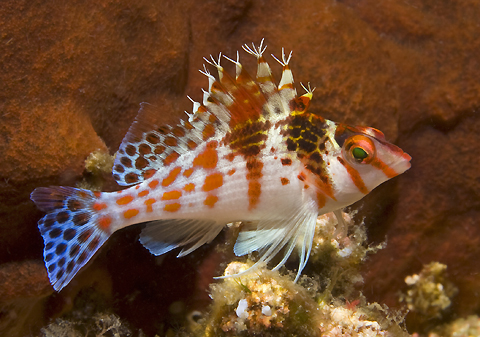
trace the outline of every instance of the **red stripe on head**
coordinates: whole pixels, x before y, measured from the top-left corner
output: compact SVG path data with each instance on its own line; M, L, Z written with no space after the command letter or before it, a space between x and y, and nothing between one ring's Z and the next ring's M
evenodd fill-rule
M355 169L351 166L344 160L340 157L337 157L338 161L345 167L351 179L357 188L364 194L368 194L369 192L363 180L357 170Z

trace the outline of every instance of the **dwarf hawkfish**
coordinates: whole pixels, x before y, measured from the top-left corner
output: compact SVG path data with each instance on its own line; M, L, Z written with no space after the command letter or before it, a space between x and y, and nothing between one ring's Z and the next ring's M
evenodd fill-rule
M211 75L205 66L203 73L208 77L208 91L203 91L203 103L193 102L193 113L176 125L154 125L144 122L161 113L161 108L144 103L117 152L112 174L119 185L132 187L116 192L97 192L69 187L39 187L32 192L31 198L41 210L48 213L37 223L45 244L44 258L50 281L56 291L60 291L91 258L113 232L134 224L146 223L139 240L152 254L160 255L182 246L179 258L212 241L227 223L245 221L234 247L234 252L238 257L258 250L258 261L249 270L268 262L281 250L285 254L275 270L284 264L295 248L299 252L299 264L297 279L307 262L311 250L317 216L333 211L341 223L341 209L360 199L381 183L409 169L411 157L396 146L386 141L382 132L370 127L350 126L328 120L307 111L313 92L308 85L305 95L297 96L289 64L291 53L287 58L282 50L281 61L272 55L283 67L281 79L277 87L270 68L263 56L265 48L262 41L258 47L244 45L243 49L258 59L256 79L252 79L239 61L230 59L236 66L235 80L220 65L221 56L206 61L218 71L218 79Z

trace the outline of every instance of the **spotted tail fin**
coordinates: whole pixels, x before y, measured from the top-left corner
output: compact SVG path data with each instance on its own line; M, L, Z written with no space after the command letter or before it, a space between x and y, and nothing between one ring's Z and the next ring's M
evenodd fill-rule
M98 215L98 206L95 202L101 193L69 187L53 187L47 188L41 187L32 191L31 198L39 209L48 213L37 223L44 240L44 259L50 281L56 291L60 291L90 259L109 237L109 232L103 218Z

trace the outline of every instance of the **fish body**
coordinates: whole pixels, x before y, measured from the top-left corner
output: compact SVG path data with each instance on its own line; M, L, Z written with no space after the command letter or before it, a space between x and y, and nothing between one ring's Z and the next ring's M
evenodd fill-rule
M160 255L178 247L183 248L178 256L183 256L214 239L227 222L246 221L233 250L239 256L255 251L260 252L258 264L268 262L285 247L284 257L275 268L279 268L296 248L301 258L297 278L307 262L312 244L317 215L335 212L357 201L381 183L402 173L410 167L410 156L394 145L387 142L382 132L368 127L350 126L330 121L307 111L314 90L307 89L305 95L297 96L288 59L282 52L282 77L278 86L274 83L270 69L263 56L265 50L260 43L259 48L244 46L245 50L256 57L258 62L256 79L252 79L237 59L235 79L224 71L218 59L206 60L218 70L218 80L205 69L210 84L202 103L194 102L194 112L177 125L155 125L144 122L161 113L161 108L144 103L118 150L113 170L114 177L120 185L132 187L113 193L96 192L68 187L41 187L32 192L31 199L47 214L39 222L39 228L45 242L44 257L50 280L56 290L61 290L88 261L114 231L134 224L146 223L139 240L152 254Z

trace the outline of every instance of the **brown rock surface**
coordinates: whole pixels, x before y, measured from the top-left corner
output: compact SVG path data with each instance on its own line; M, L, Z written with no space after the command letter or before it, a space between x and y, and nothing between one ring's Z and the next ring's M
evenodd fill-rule
M480 266L475 261L480 252L478 242L479 178L476 146L480 124L476 112L480 106L480 27L477 23L480 9L475 1L438 2L433 0L389 1L233 1L93 1L47 2L38 1L4 1L0 7L0 152L3 156L0 172L0 263L42 258L42 241L35 224L41 216L27 197L34 187L60 184L73 185L82 178L84 160L93 150L106 148L114 153L143 100L165 106L165 118L171 120L190 107L186 94L200 101L200 87L206 87L207 80L196 70L202 67L202 57L220 52L233 56L243 43L257 42L264 37L271 53L279 55L282 47L294 51L292 65L296 82L310 82L317 87L311 109L330 119L377 127L413 156L412 170L378 189L361 203L373 241L381 241L388 235L388 247L370 259L365 266L365 291L370 299L397 306L397 292L402 289L404 276L420 271L421 265L435 260L447 264L453 281L461 289L453 308L462 316L480 307L476 291ZM142 256L140 244L135 244L137 229L121 233L105 247L94 268L110 268L113 289L122 289L121 278L131 278L130 292L159 291L141 288L156 284L141 277L160 277L163 266L150 260L151 273L134 273L134 262L109 264L106 256ZM167 301L175 301L175 291L187 290L177 297L186 298L193 287L191 277L181 277ZM149 298L148 311L164 312L171 302L152 303ZM130 296L122 291L116 310L123 313ZM254 59L241 54L242 62L254 73ZM167 259L171 273L185 260ZM166 317L156 317L147 330L154 331ZM278 79L280 66L271 63Z

